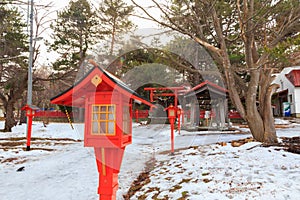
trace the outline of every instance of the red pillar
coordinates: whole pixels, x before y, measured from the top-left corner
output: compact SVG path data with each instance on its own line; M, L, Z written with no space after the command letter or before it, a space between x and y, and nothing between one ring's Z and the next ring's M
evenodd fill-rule
M171 131L171 154L174 154L174 124L175 120L174 119L170 119Z
M175 90L174 101L174 107L177 108L177 107L178 95L177 97L178 93L177 95L177 90Z
M184 112L183 108L181 112L182 124L184 124Z
M153 102L154 101L153 94L153 90L150 90L150 102Z
M96 147L95 150L96 159L97 167L99 175L99 183L98 188L99 200L116 200L116 194L118 187L118 175L120 168L122 160L124 149L125 148L104 148Z
M31 138L32 124L32 120L33 116L30 115L26 118L28 119L27 130L27 138L26 147L26 151L30 151Z
M180 121L181 123L181 118L180 120L181 116L182 115L178 115L178 133L180 134L181 125Z

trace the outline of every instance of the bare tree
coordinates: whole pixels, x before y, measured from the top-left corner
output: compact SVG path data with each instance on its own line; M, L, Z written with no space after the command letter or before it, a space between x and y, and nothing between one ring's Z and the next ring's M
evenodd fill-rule
M285 47L284 53L299 48L299 43L295 42L299 40L300 20L300 3L298 0L278 1L268 0L264 1L252 0L219 1L203 0L160 1L152 0L154 6L161 11L162 16L158 17L151 14L141 5L137 4L135 0L131 0L134 5L140 9L146 14L148 19L156 22L163 26L188 36L208 50L224 74L231 100L243 118L247 121L252 134L256 140L269 143L277 142L277 139L272 112L271 97L277 87L276 85L272 85L272 73L277 60L274 52L281 46ZM248 76L240 76L238 72L243 72ZM238 62L234 61L233 55L237 55Z

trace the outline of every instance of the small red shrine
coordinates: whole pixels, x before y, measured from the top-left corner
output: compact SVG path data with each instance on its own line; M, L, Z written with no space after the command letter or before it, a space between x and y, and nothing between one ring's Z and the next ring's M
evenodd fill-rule
M116 199L116 191L118 187L118 175L122 160L123 155L126 145L130 144L132 140L132 104L134 100L140 103L141 102L151 107L153 105L148 101L129 88L120 80L91 61L94 66L80 81L66 91L51 99L51 103L56 104L85 108L84 147L94 147L99 175L99 185L98 192L101 200L112 199Z

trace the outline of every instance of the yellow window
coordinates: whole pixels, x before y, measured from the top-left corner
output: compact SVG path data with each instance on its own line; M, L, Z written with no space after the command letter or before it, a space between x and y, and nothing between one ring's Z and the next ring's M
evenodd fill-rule
M95 104L93 105L92 106L92 135L115 135L116 114L116 105L112 104Z

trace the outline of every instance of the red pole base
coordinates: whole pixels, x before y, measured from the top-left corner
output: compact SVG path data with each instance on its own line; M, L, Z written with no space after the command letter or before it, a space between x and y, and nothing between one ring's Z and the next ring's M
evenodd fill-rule
M175 121L171 122L171 155L174 155L174 122Z
M95 150L96 160L99 176L99 185L98 189L99 199L102 200L116 200L116 194L118 187L118 175L120 168L124 151L124 148L103 148L99 147L98 149L96 146Z
M116 200L116 197L112 197L112 195L103 195L103 194L99 196L99 200Z
M26 146L26 151L30 151L31 138L32 124L32 116L28 116L27 132L27 143L26 141L27 148Z

